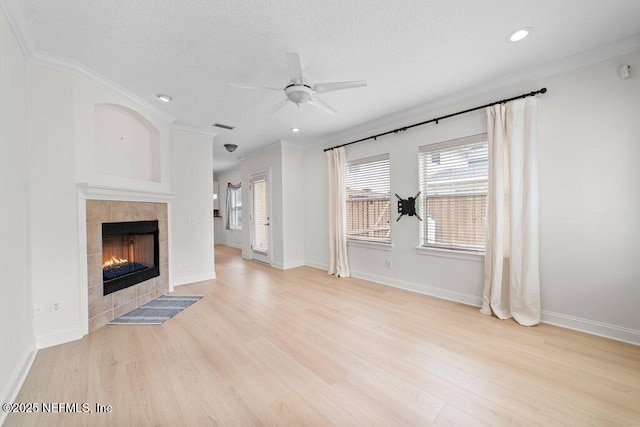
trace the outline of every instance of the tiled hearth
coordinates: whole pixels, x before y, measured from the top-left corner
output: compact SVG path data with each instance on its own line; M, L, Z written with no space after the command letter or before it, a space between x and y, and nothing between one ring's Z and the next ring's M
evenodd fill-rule
M110 321L168 292L168 236L167 203L129 202L94 200L86 200L87 232L88 298L89 332L101 327ZM103 297L102 264L102 223L158 220L159 236L159 250L160 276L147 280L143 282L107 295Z

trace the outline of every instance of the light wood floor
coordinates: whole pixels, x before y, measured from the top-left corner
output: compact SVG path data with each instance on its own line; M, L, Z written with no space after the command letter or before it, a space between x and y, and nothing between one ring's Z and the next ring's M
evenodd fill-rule
M206 295L203 299L161 326L108 325L77 341L40 351L17 400L23 402L81 402L111 404L114 410L108 414L10 414L5 425L234 425L480 425L640 425L640 348L547 325L527 328L481 315L479 309L355 279L337 279L320 270L306 267L284 271L241 259L239 250L220 246L216 247L217 280L179 287L177 293Z

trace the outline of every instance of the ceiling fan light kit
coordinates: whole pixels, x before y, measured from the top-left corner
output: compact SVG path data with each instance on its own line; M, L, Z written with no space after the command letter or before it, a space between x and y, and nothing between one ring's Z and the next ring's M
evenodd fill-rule
M277 91L284 91L286 97L267 112L274 113L280 109L289 102L295 103L298 107L303 104L309 104L326 112L333 114L338 111L316 96L319 93L325 93L340 90L367 86L365 81L358 81L336 82L313 84L308 84L302 75L299 55L296 53L287 53L290 80L283 89L274 88L270 87L231 83L229 86L246 89L261 89Z
M298 105L303 104L307 102L312 98L313 92L311 88L305 85L291 84L285 88L285 93L288 99L292 102Z

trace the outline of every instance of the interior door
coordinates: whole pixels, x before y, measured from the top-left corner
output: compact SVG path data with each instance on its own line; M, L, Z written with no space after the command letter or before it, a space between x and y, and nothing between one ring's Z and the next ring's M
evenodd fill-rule
M270 223L268 183L266 174L259 174L251 177L250 185L252 208L250 220L251 224L251 243L252 259L266 263L270 263Z

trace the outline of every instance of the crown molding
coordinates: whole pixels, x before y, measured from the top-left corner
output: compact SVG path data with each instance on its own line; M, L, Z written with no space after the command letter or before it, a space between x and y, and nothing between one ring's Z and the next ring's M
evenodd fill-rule
M512 87L528 83L608 59L640 48L640 33L628 38L620 40L568 57L550 63L513 73L507 77L453 93L421 104L415 105L397 112L368 121L313 142L308 147L333 144L337 140L349 139L368 132L375 128L384 128L413 117L492 95ZM78 62L38 51L34 39L29 30L21 8L16 0L0 0L0 6L4 12L24 55L29 62L70 72L85 79L114 94L124 98L141 109L168 123L173 123L175 118L153 105ZM218 134L181 124L175 124L171 128L213 136Z
M14 0L0 0L0 7L3 11L21 49L26 59L30 60L36 50L36 46L35 41L28 29L24 15L18 3Z
M597 47L587 51L552 62L513 73L508 76L468 88L419 104L407 108L357 125L345 130L308 144L307 147L326 147L354 139L358 139L367 134L376 133L406 124L414 120L420 121L424 120L426 115L449 108L458 107L462 104L470 103L476 100L495 98L497 93L504 93L510 89L519 86L534 83L538 84L540 80L596 63L640 49L640 33L631 37Z
M45 66L68 72L82 78L115 95L123 98L141 110L146 112L167 123L174 123L174 117L96 72L81 63L65 58L39 51L30 31L18 2L14 0L0 0L0 5L18 42L27 61L34 64Z
M29 60L30 63L49 67L68 72L86 80L111 93L122 98L144 111L167 123L173 123L176 118L149 103L131 92L85 66L75 61L42 52L36 51Z
M254 157L271 151L277 149L281 149L283 141L282 140L278 140L272 143L259 147L252 151L239 156L241 162L247 159L253 158ZM233 169L233 166L229 167Z
M171 124L171 129L181 131L200 134L215 137L219 134L211 130L204 129L180 123L175 123L175 122Z
M472 96L479 97L508 89L512 87L532 83L547 78L594 64L640 49L640 32L631 37L610 43L570 56L548 63L522 70L499 79L494 80L474 89L458 92L447 98L452 98L459 103L464 98L466 93ZM466 100L470 99L467 95Z

